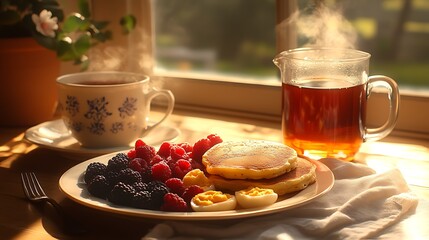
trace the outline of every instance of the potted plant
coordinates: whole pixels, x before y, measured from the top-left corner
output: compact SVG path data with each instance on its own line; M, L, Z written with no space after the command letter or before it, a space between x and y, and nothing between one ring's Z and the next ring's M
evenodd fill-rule
M104 42L112 38L112 33L108 30L109 22L96 20L92 18L88 0L80 0L76 1L79 11L66 16L57 0L2 0L0 4L0 71L2 75L0 93L0 110L4 117L0 118L0 126L16 126L33 125L52 118L55 107L56 96L55 79L59 74L60 68L60 61L70 61L80 66L82 70L86 70L90 64L87 54L91 47ZM136 26L136 19L131 15L125 15L119 21L124 33L131 31ZM43 89L36 90L37 86Z

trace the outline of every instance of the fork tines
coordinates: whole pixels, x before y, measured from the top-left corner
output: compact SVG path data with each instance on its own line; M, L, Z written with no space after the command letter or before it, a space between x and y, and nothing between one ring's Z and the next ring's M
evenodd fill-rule
M34 198L46 196L46 195L39 182L34 172L23 172L25 173L21 173L21 177L23 185L24 191L27 197L31 199L35 199Z

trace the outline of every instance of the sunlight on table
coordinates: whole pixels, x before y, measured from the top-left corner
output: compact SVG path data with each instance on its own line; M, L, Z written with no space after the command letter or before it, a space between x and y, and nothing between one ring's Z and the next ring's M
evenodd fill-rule
M379 142L369 142L362 145L360 152L357 154L356 159L365 163L378 172L383 172L394 168L398 168L404 176L408 184L418 186L429 187L429 149L423 146L411 144Z
M36 148L37 146L27 142L24 139L24 134L20 134L4 144L0 146L0 158L2 158L1 162L0 167L6 168L10 168L10 165L13 161L15 159L21 155L29 152Z

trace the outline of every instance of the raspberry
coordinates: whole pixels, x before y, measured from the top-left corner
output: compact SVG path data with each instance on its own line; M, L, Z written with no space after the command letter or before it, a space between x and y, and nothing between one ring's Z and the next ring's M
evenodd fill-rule
M151 169L152 178L155 180L158 180L163 182L170 178L172 174L170 168L165 162L161 161L161 162L154 164Z
M155 156L156 152L154 147L149 145L144 145L135 149L136 151L136 157L141 158L145 160L149 163L150 160Z
M219 143L223 142L223 141L220 136L219 136L216 134L211 134L206 137L210 140L211 143L211 146L213 146Z
M135 149L139 148L140 147L147 145L146 144L142 139L138 139L137 141L136 139L135 145Z
M128 163L129 161L128 156L124 153L118 153L117 155L112 158L108 161L107 170L108 171L119 171L128 167Z
M174 165L173 169L172 167L173 176L174 176L177 178L183 179L183 178L186 174L187 173L192 170L192 167L190 162L186 160L182 159L179 159Z
M175 145L171 147L170 151L170 155L173 160L184 159L185 159L189 158L185 150L181 147L177 145Z
M205 169L202 164L201 162L198 162L192 158L192 159L189 160L189 161L191 164L192 169L198 169L203 170Z
M151 195L149 191L139 191L135 193L132 200L132 206L138 208L146 209L150 209L152 204L152 202Z
M127 152L127 157L130 159L134 159L136 157L136 153L135 149L132 149Z
M196 185L192 185L188 187L187 187L182 195L182 197L187 203L191 203L190 202L194 196L200 193L204 192L204 191L200 186Z
M132 201L135 193L135 189L130 185L120 182L114 186L110 193L108 197L108 200L115 204L128 206L132 205Z
M127 184L132 184L136 182L141 182L141 176L139 172L135 171L130 168L126 168L126 169L121 170L118 177L118 181Z
M147 162L144 159L140 158L135 158L129 162L129 168L140 173L149 168L149 166Z
M90 182L87 187L89 193L94 196L97 197L104 199L106 198L110 190L109 183L105 177L106 176L100 175L96 175Z
M166 181L165 183L168 188L169 188L170 192L172 192L178 194L180 196L182 195L185 189L182 180L178 178L171 178L167 180Z
M188 209L187 204L181 197L174 193L167 193L164 197L164 202L162 206L161 205L161 210L166 211L182 212L186 212Z
M184 143L179 144L180 148L181 147L188 153L193 151L193 146L186 142Z
M159 155L165 158L168 158L166 157L170 156L170 150L172 146L172 144L168 142L163 142L159 148L159 149L157 153Z
M164 158L158 154L157 154L151 159L150 164L152 166L156 163L160 162L164 160Z
M88 184L95 176L99 175L103 175L107 172L106 171L107 168L105 164L98 162L93 162L88 165L86 171L85 170L84 181Z
M196 161L200 163L201 163L202 159L202 157L207 150L211 148L211 142L208 138L204 138L199 140L193 146L192 158Z
M164 162L170 167L170 169L174 168L176 161L177 160L175 160L170 156L166 158Z

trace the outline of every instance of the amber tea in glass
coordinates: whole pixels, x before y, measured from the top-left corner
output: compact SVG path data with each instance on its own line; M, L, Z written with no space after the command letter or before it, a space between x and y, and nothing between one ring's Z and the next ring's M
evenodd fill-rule
M351 161L364 141L381 139L390 133L396 122L398 110L398 100L399 94L395 81L385 76L374 76L368 77L369 53L348 49L307 48L286 51L279 54L274 61L281 71L282 85L282 127L284 143L292 147L301 155L316 159L331 157ZM390 101L390 110L389 119L382 127L374 129L366 127L366 116L367 100L373 89L377 87L387 88Z

